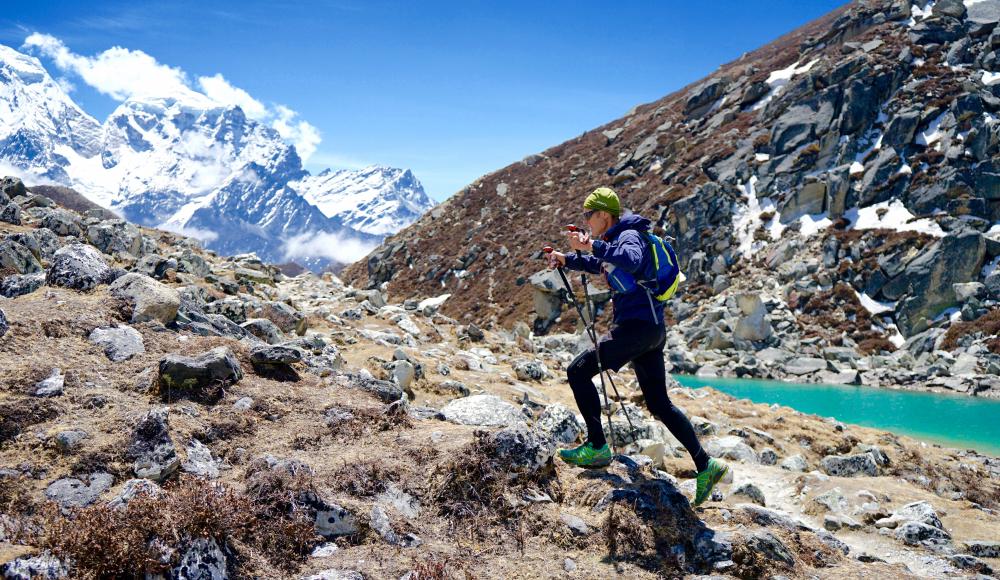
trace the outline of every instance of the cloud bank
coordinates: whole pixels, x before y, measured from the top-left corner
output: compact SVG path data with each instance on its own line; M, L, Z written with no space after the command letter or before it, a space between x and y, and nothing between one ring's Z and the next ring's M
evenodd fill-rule
M181 96L205 101L205 105L239 106L248 117L271 126L287 141L293 144L304 163L315 152L321 140L320 132L316 127L298 117L298 113L284 105L278 104L266 105L253 97L245 90L233 85L220 74L192 79L182 69L163 64L142 51L115 46L93 56L87 56L74 53L59 39L49 34L32 33L25 39L23 47L50 58L61 71L74 75L99 92L119 101L124 101L131 98ZM66 85L71 86L64 78Z
M345 264L354 262L369 254L377 245L373 243L368 243L334 234L326 233L304 234L286 240L284 247L284 260L292 260L296 258L323 257Z

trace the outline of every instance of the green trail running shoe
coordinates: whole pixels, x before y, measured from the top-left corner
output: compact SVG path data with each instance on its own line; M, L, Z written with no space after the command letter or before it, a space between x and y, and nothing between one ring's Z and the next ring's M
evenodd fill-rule
M696 496L693 505L698 506L705 502L711 495L711 493L717 483L723 479L729 471L729 467L724 463L713 458L709 460L708 465L704 471L698 473L697 478Z
M612 454L608 444L604 444L601 448L595 449L589 441L583 445L574 449L563 449L559 451L559 457L567 463L583 467L600 467L608 465L611 462Z

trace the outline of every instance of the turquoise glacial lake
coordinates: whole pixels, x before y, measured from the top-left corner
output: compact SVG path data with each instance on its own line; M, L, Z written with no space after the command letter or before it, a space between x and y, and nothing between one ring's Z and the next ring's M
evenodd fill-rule
M684 375L673 375L683 386L691 388L711 387L738 398L769 404L776 403L805 413L834 418L840 421L884 430L960 449L972 449L988 455L1000 456L1000 401L956 394L944 394L894 390L861 386L823 385L747 379L717 378L702 378Z

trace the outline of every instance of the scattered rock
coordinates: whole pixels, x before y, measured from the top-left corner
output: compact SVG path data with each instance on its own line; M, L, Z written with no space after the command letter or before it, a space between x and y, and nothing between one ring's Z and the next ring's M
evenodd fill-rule
M99 496L108 490L113 483L114 479L109 473L97 473L90 475L88 484L76 478L66 478L55 481L46 488L45 495L47 499L54 501L64 508L81 508L93 504Z
M196 538L190 544L182 557L179 565L171 571L171 578L197 580L225 580L229 578L225 555L214 538Z
M105 327L95 328L88 337L89 341L102 348L108 359L115 362L127 360L138 354L145 353L144 341L141 335L132 327L121 325L117 327Z
M555 403L547 406L539 418L535 426L539 430L545 433L558 443L566 445L574 443L584 433L584 429L578 422L574 413L564 405Z
M65 377L59 368L54 368L49 377L41 381L35 385L34 395L38 397L54 397L62 395L65 382Z
M879 471L878 466L872 456L866 453L848 456L828 456L821 459L820 468L825 474L841 477L853 477L861 475L874 477L878 475Z
M539 361L534 361L522 360L514 363L513 367L518 379L526 381L541 381L553 377L546 366Z
M711 456L739 461L752 464L758 464L759 460L755 451L738 436L726 436L708 439L704 445L705 449Z
M481 394L454 400L443 407L441 411L448 421L460 424L482 426L504 426L523 422L523 416L515 406L502 400L495 395Z
M168 416L168 408L162 407L150 410L137 424L132 434L126 453L126 458L133 461L133 470L137 477L149 479L160 484L171 476L180 467L180 461L169 433Z
M49 285L60 286L83 291L91 290L98 285L106 282L111 274L111 270L100 252L92 246L79 243L73 243L56 251L46 277L46 281Z
M176 290L143 274L129 273L115 280L109 287L109 293L113 296L123 300L132 308L131 322L157 321L165 325L173 322L177 316L178 309L180 305L180 296Z
M745 498L755 504L762 506L766 506L765 496L759 487L751 483L745 483L734 490L731 495L735 498Z
M780 462L780 467L785 470L795 472L804 472L808 470L808 465L805 459L801 455L795 454L797 455L790 456Z
M0 570L3 574L3 578L10 580L55 580L69 577L69 569L58 559L48 553L25 558L18 558L0 566Z
M196 439L192 439L187 448L187 457L181 465L182 470L187 473L210 479L216 479L219 475L219 462L213 457L210 449L202 443Z
M118 495L108 502L109 507L116 509L122 509L135 498L145 496L157 497L161 496L163 492L159 485L148 479L140 478L127 480Z
M490 435L490 440L494 447L496 453L495 457L507 467L508 471L534 473L539 471L551 464L556 450L554 441L546 435L522 425L515 425L500 430Z
M244 376L238 361L228 347L218 347L199 355L192 357L175 354L169 354L159 362L159 377L160 391L165 400L172 400L178 397L187 397L197 401L214 402L221 398L223 386L238 382Z

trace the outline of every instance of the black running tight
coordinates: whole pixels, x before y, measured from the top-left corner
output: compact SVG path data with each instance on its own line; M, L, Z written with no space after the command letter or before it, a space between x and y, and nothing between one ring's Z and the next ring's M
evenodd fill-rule
M638 320L623 322L613 327L609 335L601 337L599 341L601 362L604 369L616 371L631 361L648 409L653 416L663 422L676 439L686 448L694 461L699 472L706 469L709 457L702 447L688 418L669 399L666 388L666 376L663 354L666 336L665 326ZM607 442L601 423L601 400L592 379L599 374L596 352L591 348L577 356L567 369L568 378L578 406L587 426L589 440L597 449Z

